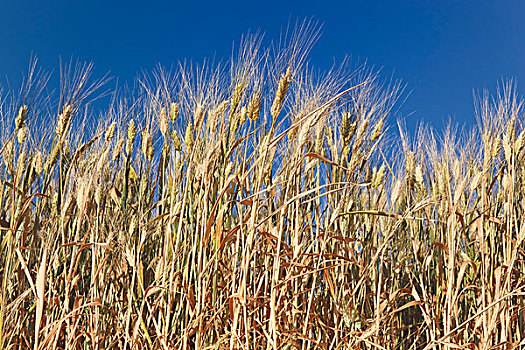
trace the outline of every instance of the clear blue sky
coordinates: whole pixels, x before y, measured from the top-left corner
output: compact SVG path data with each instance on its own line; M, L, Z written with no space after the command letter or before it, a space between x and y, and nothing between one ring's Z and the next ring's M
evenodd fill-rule
M0 76L14 82L25 72L31 53L35 54L44 68L57 70L59 57L93 61L99 75L108 72L124 81L132 79L142 70L150 69L159 63L169 66L183 59L202 61L204 57L226 58L241 35L249 30L259 30L266 33L265 39L278 38L282 29L295 20L311 16L323 23L323 34L311 57L311 62L322 68L348 54L382 68L386 77L393 75L404 82L411 93L401 110L411 127L418 119L439 127L450 117L467 126L473 122L472 94L474 89L494 88L501 79L516 78L522 94L525 90L525 0L469 1L436 1L425 0L403 1L246 1L100 1L19 1L3 1L0 7Z

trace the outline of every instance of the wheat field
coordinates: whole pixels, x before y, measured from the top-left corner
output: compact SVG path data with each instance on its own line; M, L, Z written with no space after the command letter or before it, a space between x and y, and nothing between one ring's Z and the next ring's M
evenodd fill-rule
M439 132L424 126L409 134L394 117L404 86L381 78L375 70L345 61L322 73L308 63L308 55L319 35L318 27L306 22L278 43L264 47L260 35L245 35L229 61L223 64L181 64L172 70L160 68L138 79L133 88L109 88L108 77L94 78L92 64L71 64L61 67L58 91L52 93L48 87L53 78L32 64L21 90L4 90L0 96L1 143L0 202L0 349L519 349L525 345L524 255L525 145L523 103L512 83L502 84L496 95L482 95L475 101L477 123L471 130L459 130L453 125Z

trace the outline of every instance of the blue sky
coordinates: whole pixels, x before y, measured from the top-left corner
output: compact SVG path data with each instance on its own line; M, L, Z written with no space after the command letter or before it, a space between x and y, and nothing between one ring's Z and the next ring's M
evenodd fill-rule
M525 1L515 0L483 1L308 1L179 1L21 1L3 1L0 10L0 76L15 83L26 70L31 54L35 54L44 68L57 70L59 57L66 59L75 58L94 61L97 74L109 73L127 82L144 70L149 70L159 63L169 66L183 59L200 61L209 56L219 60L227 58L233 45L244 32L259 30L265 33L265 39L278 39L280 32L291 22L311 16L323 23L323 35L311 54L311 62L322 69L348 55L382 69L384 76L403 80L410 94L400 110L410 128L419 120L440 127L450 118L466 126L474 123L472 91L487 88L493 91L502 79L515 78L522 94L525 90Z

